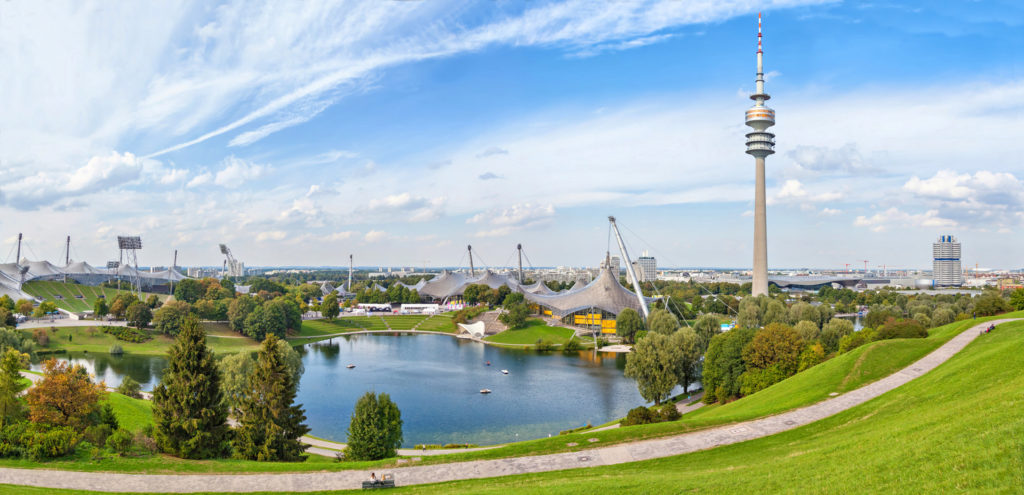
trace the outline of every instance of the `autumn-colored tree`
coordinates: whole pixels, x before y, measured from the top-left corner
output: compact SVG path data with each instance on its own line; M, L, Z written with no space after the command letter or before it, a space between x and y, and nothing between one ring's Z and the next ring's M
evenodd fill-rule
M81 430L90 425L87 416L98 408L100 399L106 394L103 382L96 384L91 381L88 371L81 365L70 365L66 362L51 359L43 362L43 378L28 393L26 398L29 408L29 417L33 422L72 427Z
M30 300L21 299L17 301L15 308L17 313L27 317L31 315L33 311L34 307L33 303Z
M804 347L803 339L793 328L786 324L773 323L756 333L752 341L744 348L742 353L744 361L750 366L763 369L777 364L780 370L788 376L796 372L799 362L799 357Z

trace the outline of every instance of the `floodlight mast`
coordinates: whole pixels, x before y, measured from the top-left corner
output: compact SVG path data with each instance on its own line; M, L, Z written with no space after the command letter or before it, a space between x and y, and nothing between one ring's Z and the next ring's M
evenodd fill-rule
M140 300L141 298L141 280L138 269L137 255L137 251L142 249L142 242L140 236L117 236L119 248L123 255L126 251L128 255L129 267L132 269L130 281L134 287Z
M645 322L649 316L649 309L644 298L642 290L640 286L639 281L632 267L632 263L618 229L616 224L616 220L614 216L609 216L608 218L612 229L620 249L621 254L625 262L626 268L639 301Z
M471 276L475 276L475 272L474 267L472 255L472 247L471 245L467 245L467 249L468 251Z
M17 239L17 249L16 256L15 261L14 259L15 264L20 264L21 254L21 247L23 234L19 232Z
M521 243L517 244L518 258L518 267L519 283L523 285L524 281L522 263L522 247Z

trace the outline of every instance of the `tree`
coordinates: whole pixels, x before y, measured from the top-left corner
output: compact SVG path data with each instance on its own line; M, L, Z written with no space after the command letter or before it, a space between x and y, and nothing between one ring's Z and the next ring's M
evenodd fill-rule
M270 334L264 341L258 354L256 367L249 379L247 389L239 407L239 427L236 433L235 448L239 455L246 459L262 461L293 461L302 460L305 447L298 439L311 430L304 424L306 418L302 406L294 404L297 388L297 383L287 365L277 345L281 341Z
M739 377L746 371L746 364L743 359L742 352L744 348L753 338L756 332L752 329L739 328L714 336L705 354L702 377L702 381L705 390L704 401L709 404L718 401L723 402L738 395L740 391Z
M157 331L166 335L174 336L179 333L185 321L190 314L191 308L187 302L174 300L165 304L155 312L152 322Z
M845 336L854 332L853 323L848 320L840 318L834 318L825 324L819 338L826 354L830 354L837 351L840 339Z
M801 354L799 360L799 365L797 371L801 372L818 364L825 360L825 355L823 347L820 343L814 343L814 344L807 346Z
M251 352L232 353L221 360L218 367L221 373L221 388L230 409L237 409L248 388L249 380L256 365L256 358ZM277 345L279 354L292 375L297 388L304 371L301 355L290 345L285 340L277 339Z
M624 342L633 342L636 336L637 332L644 329L644 325L638 313L631 308L625 308L619 314L616 319L616 334L622 338Z
M284 310L280 305L271 303L265 303L264 305L256 307L254 311L246 318L244 325L244 330L245 334L258 341L262 341L267 335L275 335L282 338L286 335L287 318Z
M760 309L757 304L743 304L751 299L749 298L742 300L738 316L738 326L746 328L759 328L761 318Z
M699 343L699 339L693 329L685 327L676 331L672 336L672 346L680 350L681 356L677 364L675 373L678 380L678 384L684 388L684 393L688 393L690 385L700 377L700 360L702 355Z
M474 305L482 299L484 293L489 290L488 286L476 284L470 284L463 290L463 298L467 304Z
M672 335L681 327L676 317L668 311L663 309L657 309L652 311L648 320L648 329L652 332L659 333L663 335Z
M236 288L234 282L229 278L225 278L220 281L221 287L227 291L230 295L229 297L233 298L236 292Z
M15 308L17 313L27 317L31 315L34 309L34 305L31 301L23 299L19 299L16 303Z
M15 303L13 299L7 294L2 294L4 295L0 295L0 309L5 309L11 312L15 312Z
M799 364L799 357L804 347L804 342L799 333L788 325L776 323L768 326L756 333L753 339L742 351L743 358L749 367L763 369L775 366L784 376L789 376L795 373Z
M773 323L786 323L788 315L787 310L784 304L778 300L772 299L767 302L765 306L761 323L763 325L767 325Z
M0 307L0 327L15 327L17 324L17 319L13 313L7 308Z
M79 431L84 430L90 423L88 416L99 409L99 401L106 395L104 383L95 384L91 382L88 371L81 365L71 365L67 362L51 359L43 362L43 379L28 391L26 398L29 408L30 419L34 422L62 426L69 426Z
M168 365L165 369L160 384L154 389L152 405L155 425L154 438L159 448L166 452L185 458L196 459L223 457L230 452L230 431L227 421L228 411L220 385L220 376L214 355L205 342L206 336L196 317L188 317L168 353Z
M881 340L900 338L924 338L928 336L927 331L921 323L914 319L907 319L901 320L891 319L876 330L876 339Z
M161 302L159 298L156 294L150 294L146 300L146 305L151 309L155 309L161 307Z
M323 297L320 310L322 315L332 322L340 313L340 311L336 293L332 292Z
M180 281L175 289L174 294L175 299L192 304L199 300L203 293L203 288L199 281L192 279L185 279Z
M106 298L102 297L97 298L94 304L94 316L98 318L106 316L109 312L109 307Z
M802 320L795 325L794 328L804 341L808 343L815 342L819 340L821 332L817 325L810 321Z
M990 316L1009 311L1012 309L1009 303L997 293L989 292L976 298L974 305L974 311L979 316Z
M138 301L131 304L126 311L126 319L128 323L140 330L148 326L153 317L150 307L144 303Z
M348 444L344 451L346 458L353 460L379 460L396 456L396 450L402 443L402 422L399 408L391 400L388 394L384 393L378 395L368 392L357 401L348 430Z
M694 330L698 338L701 354L704 354L708 349L711 341L715 336L719 334L721 330L721 326L717 317L709 314L698 318L694 325Z
M42 317L53 312L57 311L57 306L55 302L49 301L44 301L37 306L33 312L34 317Z
M229 304L227 313L229 325L232 329L241 333L245 333L245 322L249 316L260 304L255 299L247 295L243 295L236 298Z
M500 314L498 318L503 323L510 329L515 329L524 327L529 313L529 307L524 303L518 303L506 306L506 311Z
M511 293L506 296L503 301L502 304L507 308L515 304L525 303L525 296L521 293L517 292L515 293Z
M23 418L25 414L25 408L19 396L26 386L22 381L20 369L28 366L29 356L9 347L0 357L0 426L15 422Z
M1010 304L1014 309L1019 310L1024 310L1024 289L1017 289L1011 293L1010 298Z
M641 395L647 401L653 401L657 406L668 396L680 380L676 373L678 367L683 358L683 353L682 349L674 345L673 339L667 335L656 332L652 332L638 342L630 353L626 354L626 363L624 375L635 380Z

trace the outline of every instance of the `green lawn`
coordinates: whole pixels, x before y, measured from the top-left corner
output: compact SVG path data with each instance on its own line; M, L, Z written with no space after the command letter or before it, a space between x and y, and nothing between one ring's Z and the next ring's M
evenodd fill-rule
M80 327L54 327L48 331L50 339L48 346L37 346L37 350L45 352L62 351L83 351L104 353L109 352L110 346L116 343L121 346L126 353L143 354L166 354L174 339L165 335L154 333L152 339L143 343L132 343L119 340L112 335L104 333L101 328L94 326L82 326ZM225 334L221 324L211 324L203 323L204 327L213 325L207 340L208 345L217 353L229 353L258 350L259 344L252 339L230 331ZM32 338L32 330L22 330L23 335ZM71 340L67 340L70 334Z
M102 295L109 300L113 300L120 291L116 289L103 287L82 285L70 281L66 283L58 281L43 281L38 280L25 283L23 287L24 291L34 296L57 303L58 307L74 312L92 311L96 300ZM157 294L162 302L170 296ZM143 300L151 294L143 292ZM55 296L60 295L60 300Z
M619 493L678 493L682 491L708 493L1014 493L1024 486L1024 402L1024 363L1019 356L1024 344L1024 321L1003 325L983 336L935 370L876 399L816 423L765 438L673 457L604 467L446 483L395 489L402 493L464 493L587 494L596 492ZM12 487L5 487L5 493L86 493ZM47 467L59 467L59 463L47 463Z
M109 392L105 401L112 406L121 428L134 432L140 430L145 426L153 423L152 405L150 401L140 399L136 399L114 392Z
M417 329L420 330L453 333L457 330L451 316L448 314L437 314L429 317L421 323Z
M545 340L554 344L560 345L565 343L574 336L574 331L570 329L557 327L552 327L545 325L543 321L538 319L528 319L525 327L520 329L508 330L486 338L483 340L499 344L522 344L533 345L539 340Z

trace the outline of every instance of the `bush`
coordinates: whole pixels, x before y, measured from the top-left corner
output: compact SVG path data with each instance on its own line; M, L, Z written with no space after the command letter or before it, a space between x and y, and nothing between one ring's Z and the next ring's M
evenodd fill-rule
M33 432L25 444L23 455L34 461L62 457L71 453L80 439L79 435L70 427L52 427L51 429Z
M133 439L133 445L142 450L148 453L155 453L158 449L156 442L152 437L152 425L148 425L150 433L146 433L143 431L135 432Z
M109 348L109 352L111 355L115 355L120 356L124 354L124 351L122 347L118 344L114 344Z
M116 430L120 427L116 416L110 403L104 403L96 408L93 412L89 414L88 419L92 425L96 425L105 424L109 426L111 430Z
M96 445L105 445L107 439L114 430L107 424L92 425L84 430L83 436L84 440L95 446Z
M44 328L38 328L33 330L33 335L38 345L42 347L46 347L49 343L49 336Z
M563 352L568 353L578 352L581 348L580 342L573 336L563 347Z
M534 345L534 349L540 352L547 352L553 350L556 346L551 342L544 339L538 339Z
M151 340L152 338L148 333L131 327L111 326L103 326L103 332L112 335L119 340L134 343L142 343Z
M675 421L681 418L681 414L674 403L666 403L668 404L663 404L658 412L658 418L659 422L664 422Z
M106 443L107 448L120 455L127 455L131 450L133 439L133 435L125 429L119 429L108 437Z
M744 396L755 393L783 380L790 375L777 364L764 369L750 368L741 375L738 380L740 388L740 394Z
M644 406L640 406L630 410L625 418L619 422L621 426L627 426L647 424L656 423L655 416L650 409Z
M126 376L116 390L119 393L126 396L138 399L142 398L141 389L141 385L136 381L130 377Z
M825 357L824 350L820 343L815 343L815 344L807 346L800 356L799 362L798 373L812 367L824 361Z
M891 318L877 330L877 339L882 340L900 338L924 338L928 336L927 331L921 323L913 319L896 320Z

